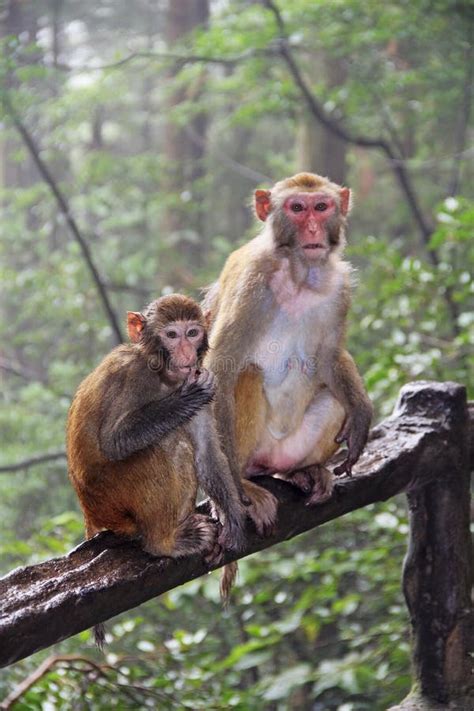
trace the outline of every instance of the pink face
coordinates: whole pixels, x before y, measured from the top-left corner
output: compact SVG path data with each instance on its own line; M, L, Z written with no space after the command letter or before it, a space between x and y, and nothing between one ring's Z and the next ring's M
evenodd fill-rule
M160 338L170 357L167 366L168 375L174 380L183 380L189 375L195 372L198 362L198 349L202 344L204 337L204 329L198 322L192 321L176 321L170 323L159 332Z
M297 240L308 259L315 260L324 258L328 255L330 247L328 237L328 221L337 214L338 207L334 198L325 193L311 192L301 192L288 197L283 206L284 212L297 229Z

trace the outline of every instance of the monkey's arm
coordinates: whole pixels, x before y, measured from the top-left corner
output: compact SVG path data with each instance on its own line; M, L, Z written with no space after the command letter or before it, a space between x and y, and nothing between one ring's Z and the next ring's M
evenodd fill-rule
M246 269L245 264L240 258L247 246L230 255L219 284L219 296L218 311L214 320L211 333L210 348L205 363L216 375L216 395L215 412L224 451L228 459L232 475L237 486L240 486L240 474L235 436L235 385L242 370L252 362L252 354L269 310L266 282L260 264L256 261L252 270Z
M244 525L246 514L241 502L247 499L244 493L240 477L238 483L233 479L227 459L221 448L215 420L211 404L201 410L185 427L193 439L196 471L199 484L213 502L218 512L218 516L223 528L220 541L224 548L239 551L244 546Z
M323 379L333 394L341 403L346 411L346 419L343 427L336 438L337 443L347 442L348 455L344 462L334 470L337 476L347 472L350 476L352 467L358 460L367 442L370 424L373 414L373 407L366 393L364 384L351 355L345 350L341 350L335 363L327 363L323 368Z
M179 389L164 398L150 401L142 406L130 411L117 415L120 410L120 400L108 411L107 416L99 432L99 442L101 451L109 461L120 461L149 446L157 443L173 430L189 421L196 413L213 399L214 393L214 379L212 374L204 370L195 382L187 382Z

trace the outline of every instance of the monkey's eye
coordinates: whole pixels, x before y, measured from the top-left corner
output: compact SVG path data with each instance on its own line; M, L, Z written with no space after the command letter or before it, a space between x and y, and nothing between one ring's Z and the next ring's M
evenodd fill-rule
M301 212L304 208L302 204L297 202L291 205L291 210L296 213L299 212Z
M192 328L187 332L187 336L190 337L195 337L199 335L199 330L196 328Z
M174 339L178 337L178 336L177 332L173 330L170 330L166 332L166 336L171 339Z
M315 205L315 210L320 211L324 211L326 210L328 206L327 204L323 202L320 202Z

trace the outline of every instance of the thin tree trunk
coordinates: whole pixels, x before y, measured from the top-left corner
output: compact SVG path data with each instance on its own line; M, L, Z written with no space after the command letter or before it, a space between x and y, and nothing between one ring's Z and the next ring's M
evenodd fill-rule
M203 163L206 151L206 139L208 120L206 112L202 110L183 128L168 120L165 129L165 145L164 150L167 166L166 191L177 195L174 204L166 212L164 220L164 229L167 234L177 235L177 241L185 244L186 250L190 252L193 264L201 264L206 256L203 247L203 214L200 208L203 201L202 189L195 183L206 174ZM190 32L200 26L206 27L209 17L209 0L169 0L165 36L170 50ZM167 110L171 111L184 100L197 100L202 92L207 71L203 67L202 74L192 86L178 89L169 97ZM188 210L192 204L193 211ZM189 194L190 202L186 201Z
M347 149L347 142L342 140L326 127L316 124L312 115L306 109L300 120L297 137L297 170L314 172L327 177L339 184L344 184L346 180L347 167L346 163ZM325 59L321 62L314 61L312 65L316 71L323 71L328 83L329 88L334 88L343 84L348 73L342 61L335 59Z

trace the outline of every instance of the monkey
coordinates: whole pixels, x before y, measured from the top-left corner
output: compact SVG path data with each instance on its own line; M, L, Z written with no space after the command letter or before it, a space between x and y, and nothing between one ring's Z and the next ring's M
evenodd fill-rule
M333 473L350 475L366 443L372 415L372 407L353 359L345 347L346 320L350 302L350 265L341 258L345 243L345 228L351 205L351 190L316 174L300 173L276 183L270 190L257 189L254 195L255 214L265 225L255 238L230 254L218 280L207 293L202 306L210 322L210 347L204 363L215 374L217 383L215 408L223 444L234 478L247 480L265 474L283 477L307 494L309 506L326 500L332 493L333 475L324 465L345 441L348 448L346 457Z
M215 389L214 376L200 365L208 346L208 337L202 312L195 300L176 294L154 300L143 312L128 312L127 328L131 343L117 346L79 386L69 412L67 426L67 450L69 475L77 494L84 515L86 539L105 529L128 538L140 538L145 551L156 556L178 557L199 552L211 563L218 563L223 548L238 550L243 546L245 513L240 494L220 445L211 405ZM198 483L210 497L219 518L219 527L211 518L194 512Z

